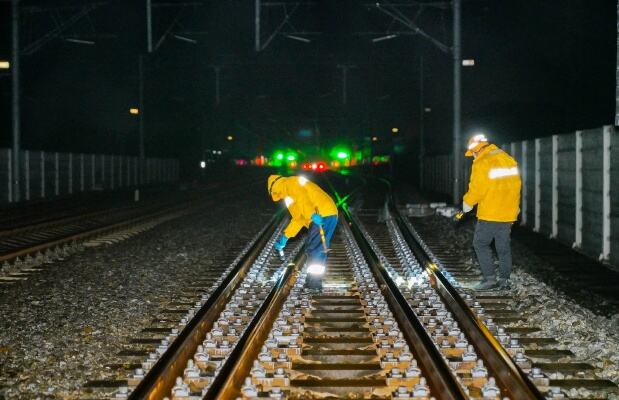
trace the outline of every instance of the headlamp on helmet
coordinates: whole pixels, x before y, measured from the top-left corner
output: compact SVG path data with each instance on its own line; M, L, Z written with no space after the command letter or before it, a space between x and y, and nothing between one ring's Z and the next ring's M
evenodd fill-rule
M476 153L489 144L487 137L482 133L476 134L469 139L467 146L467 150L464 156L471 157L475 153Z

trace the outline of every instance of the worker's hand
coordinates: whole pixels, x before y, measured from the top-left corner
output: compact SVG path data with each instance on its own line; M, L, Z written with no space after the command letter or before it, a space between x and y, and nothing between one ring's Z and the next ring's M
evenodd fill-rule
M465 214L466 213L470 212L473 208L474 207L467 204L468 203L463 202L462 210Z
M315 213L313 214L312 214L311 218L313 222L314 223L318 225L322 225L323 223L323 219L319 214Z
M285 235L281 235L278 241L275 243L274 248L279 251L284 249L288 240L288 239Z
M465 219L466 215L467 214L463 211L457 211L452 218L452 224L455 228L459 228L462 224Z

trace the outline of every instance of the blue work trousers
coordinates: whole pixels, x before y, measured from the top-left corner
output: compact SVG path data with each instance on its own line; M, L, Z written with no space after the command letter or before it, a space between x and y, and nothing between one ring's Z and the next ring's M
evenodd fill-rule
M499 262L499 279L506 280L510 278L512 267L512 259L510 239L512 222L494 222L478 220L474 234L473 244L480 266L484 279L490 281L495 281L496 277L491 246L493 240L495 246Z
M319 263L326 266L327 255L324 251L320 234L319 225L312 223L309 229L308 239L306 249L308 256L308 263ZM323 217L323 222L322 227L325 235L327 250L330 246L330 242L337 225L338 219L338 215Z

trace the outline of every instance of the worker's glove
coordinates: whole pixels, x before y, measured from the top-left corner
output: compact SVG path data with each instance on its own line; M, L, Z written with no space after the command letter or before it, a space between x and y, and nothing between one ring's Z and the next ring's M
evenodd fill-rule
M279 251L279 250L283 250L286 245L287 241L288 241L288 237L284 236L286 235L281 235L278 241L275 243L274 248Z
M462 211L465 213L467 213L473 210L473 206L468 205L467 203L463 202Z
M458 210L454 215L451 220L452 225L456 228L459 228L463 223L466 218L467 214L462 210L463 211Z
M317 225L322 225L323 223L323 219L319 214L315 213L313 214L312 214L311 218L314 224L315 223Z

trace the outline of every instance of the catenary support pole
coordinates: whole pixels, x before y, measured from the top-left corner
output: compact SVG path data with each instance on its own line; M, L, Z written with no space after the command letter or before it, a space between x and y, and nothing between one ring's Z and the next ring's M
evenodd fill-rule
M144 139L144 118L145 114L144 99L144 56L140 54L139 59L139 147L140 169L140 184L142 184L144 179L143 174L144 162L145 158Z
M260 22L261 0L255 0L255 51L258 52L261 50L261 38L260 40L261 31Z
M20 73L19 58L19 0L12 0L12 58L11 62L12 78L12 131L13 135L12 148L12 181L13 185L12 196L12 201L16 202L20 200L20 132L20 80L19 73Z
M453 200L455 204L460 204L460 179L462 166L461 163L461 79L461 0L453 0L453 73L454 77L453 82L453 152Z
M146 0L146 11L147 33L147 50L149 54L153 51L152 30L152 0Z
M145 117L146 115L144 93L145 87L145 64L144 55L140 53L139 60L139 129L139 142L140 178L138 184L143 183L144 177L143 168L144 170L145 150ZM151 54L153 50L152 19L152 0L146 0L146 32L147 36L146 41L147 53Z
M421 191L424 183L423 180L423 162L425 150L424 135L424 116L425 112L424 99L424 60L423 56L420 56L419 73L419 78L420 82L419 85L419 126L420 127L419 134L419 158L418 162L419 176L419 187Z

